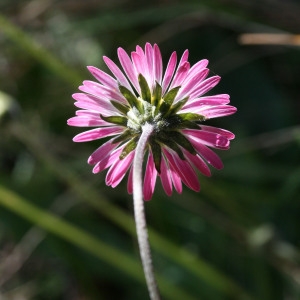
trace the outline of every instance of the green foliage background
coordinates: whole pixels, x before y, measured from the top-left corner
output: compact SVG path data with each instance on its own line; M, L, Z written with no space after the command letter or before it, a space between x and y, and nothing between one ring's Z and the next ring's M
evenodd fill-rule
M48 0L16 1L2 0L0 4L0 269L0 299L127 299L144 299L148 297L140 262L133 221L132 199L126 192L126 179L115 190L105 186L105 172L94 176L85 160L100 142L74 144L71 138L82 130L66 126L66 120L74 115L75 109L71 96L83 80L92 78L86 69L87 64L105 68L101 56L106 55L116 61L116 49L120 46L129 51L147 41L159 44L165 63L173 50L180 54L187 48L190 52L190 62L194 63L203 58L209 58L211 73L222 75L222 80L213 93L230 93L232 104L239 109L234 116L211 121L210 124L233 131L237 135L229 151L219 153L225 164L224 170L214 171L211 178L200 177L202 187L199 194L185 188L181 195L166 196L159 183L152 201L145 203L155 267L163 299L248 299L275 300L300 298L300 273L299 258L300 236L300 166L299 144L300 90L300 59L299 36L294 36L285 44L246 45L241 43L241 35L245 33L266 33L297 34L300 27L300 3L296 1L253 1L231 0L194 1L190 0L141 1L125 0L103 1Z

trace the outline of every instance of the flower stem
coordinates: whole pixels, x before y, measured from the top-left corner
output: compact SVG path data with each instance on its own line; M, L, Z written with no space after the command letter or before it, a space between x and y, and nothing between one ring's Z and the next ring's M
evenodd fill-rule
M145 216L143 194L142 171L144 152L148 139L154 129L153 125L146 123L142 129L142 133L136 148L135 153L133 164L133 189L134 211L136 227L138 241L139 247L142 263L147 285L151 300L159 300L160 297L157 284L154 275L153 267L150 248L147 229L146 224L146 220Z

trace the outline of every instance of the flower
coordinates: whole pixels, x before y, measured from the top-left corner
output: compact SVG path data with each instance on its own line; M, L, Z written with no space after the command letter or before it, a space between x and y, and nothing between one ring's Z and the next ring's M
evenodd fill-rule
M199 191L200 185L195 169L207 176L211 175L208 164L220 170L223 166L221 159L210 148L227 150L234 134L224 129L203 125L203 121L213 118L230 115L236 112L236 108L227 104L231 101L228 94L206 95L220 80L220 76L213 76L209 77L208 60L204 59L191 66L188 60L188 49L184 52L177 66L177 54L173 51L164 73L160 48L155 44L146 43L144 50L139 45L131 54L130 58L123 48L118 48L118 57L123 70L107 57L102 57L113 76L90 65L88 69L98 82L86 80L79 89L83 93L75 93L72 97L76 100L75 105L78 109L75 116L68 120L68 125L82 127L96 127L74 136L73 142L85 142L105 138L109 138L88 159L89 164L94 165L92 173L97 173L107 169L106 184L115 188L129 171L127 188L129 193L133 193L132 166L136 147L145 124L151 124L154 128L153 132L147 142L145 153L147 160L145 168L143 191L145 200L150 200L154 192L157 177L160 177L162 185L167 195L172 195L173 186L178 193L182 193L182 182L192 190Z

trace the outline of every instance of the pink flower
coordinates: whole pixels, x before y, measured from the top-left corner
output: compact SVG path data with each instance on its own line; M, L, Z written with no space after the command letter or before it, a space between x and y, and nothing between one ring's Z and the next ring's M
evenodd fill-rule
M207 176L211 174L207 164L219 169L223 167L221 159L210 148L227 150L234 134L226 130L202 124L205 120L230 115L236 112L236 108L229 105L229 95L221 94L208 96L205 94L220 82L220 76L213 76L209 77L208 60L204 59L191 66L188 60L188 50L184 52L178 64L176 51L172 53L165 71L163 72L162 57L158 46L147 43L144 50L139 45L130 57L122 48L118 48L118 55L122 70L108 57L104 57L104 61L111 72L112 76L97 68L91 66L87 68L98 82L86 81L79 88L83 93L74 93L75 104L79 109L74 117L68 120L68 124L73 126L94 128L74 136L74 142L83 142L110 137L107 141L91 154L88 160L89 164L94 165L93 173L97 173L107 169L106 184L115 187L119 184L129 170L128 192L133 193L132 172L132 164L137 144L144 124L151 123L155 128L148 141L145 153L147 157L143 188L144 200L150 200L153 194L158 175L167 195L172 195L173 186L178 193L182 193L182 182L193 190L199 191L200 187L196 170Z

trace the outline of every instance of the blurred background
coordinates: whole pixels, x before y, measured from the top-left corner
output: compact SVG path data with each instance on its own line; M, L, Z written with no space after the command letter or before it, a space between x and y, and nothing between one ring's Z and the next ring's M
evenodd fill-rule
M66 126L66 120L74 115L75 109L71 96L83 80L92 78L85 66L92 65L105 69L102 56L117 60L116 49L120 46L129 51L148 41L159 45L166 65L171 52L176 50L179 55L188 48L192 65L202 58L209 58L211 74L219 74L223 79L212 93L230 93L232 105L238 107L238 113L230 117L212 120L208 123L232 131L237 135L229 151L219 153L226 167L220 171L214 170L211 179L200 175L201 190L198 194L185 187L181 195L166 196L158 182L153 199L145 204L155 267L163 299L240 299L285 300L300 299L300 217L300 128L299 124L300 112L300 7L299 1L262 0L258 1L234 0L164 0L159 1L107 0L43 0L21 1L1 0L0 9L0 299L125 299L149 299L140 262L133 221L132 198L126 191L126 179L115 190L105 185L105 172L94 176L85 160L100 142L74 144L71 138L83 129Z

